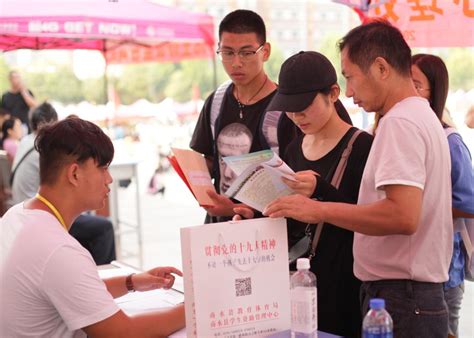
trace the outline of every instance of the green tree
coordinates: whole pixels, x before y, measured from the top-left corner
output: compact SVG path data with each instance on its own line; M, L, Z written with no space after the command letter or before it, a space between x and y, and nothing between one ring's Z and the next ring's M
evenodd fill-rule
M275 82L278 82L278 78L281 66L285 59L284 55L282 51L276 44L272 44L272 49L271 54L269 59L265 64L265 70L270 79Z
M341 87L341 92L343 93L345 86L345 80L341 73L340 54L339 50L337 46L338 41L343 37L338 34L332 33L326 35L324 39L322 40L318 50L321 54L325 55L331 62L335 69L338 77L338 82Z
M8 79L8 74L10 70L3 57L3 55L0 55L0 94L8 90L10 86Z
M453 48L448 51L446 57L443 57L444 60L448 69L449 74L450 90L456 90L461 89L468 91L474 88L474 52L472 48Z
M207 94L214 90L214 72L212 62L211 60L191 60L181 62L179 69L174 72L171 76L166 87L165 92L166 96L170 97L177 101L184 102L192 99L194 87L198 87L201 98L208 95Z
M83 98L87 101L94 104L102 104L106 103L106 90L104 86L105 79L106 78L102 77L100 78L83 80L81 83L81 88L80 88ZM108 81L113 81L113 79L108 79Z
M147 63L145 64L127 65L122 75L116 81L116 88L123 104L130 104L141 98L144 98L152 102L158 102L164 99L165 95L164 92L167 84L171 76L178 66L172 63Z
M71 68L65 65L56 66L55 70L44 72L31 72L26 74L25 77L29 88L34 92L35 96L40 102L46 100L56 100L65 103L77 103L83 100L84 98L81 92L81 83L74 74Z

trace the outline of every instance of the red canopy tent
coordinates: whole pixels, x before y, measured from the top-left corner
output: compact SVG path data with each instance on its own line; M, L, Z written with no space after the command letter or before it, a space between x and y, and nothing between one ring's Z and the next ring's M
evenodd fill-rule
M474 47L474 0L357 0L332 0L336 2L352 7L357 13L363 22L368 19L374 17L383 17L387 19L400 29L411 47Z
M156 61L176 61L184 59L207 58L213 57L214 41L214 31L213 18L209 15L193 13L156 4L146 0L73 0L69 1L55 0L1 0L0 5L0 50L5 51L20 49L86 49L102 51L107 63L122 63Z

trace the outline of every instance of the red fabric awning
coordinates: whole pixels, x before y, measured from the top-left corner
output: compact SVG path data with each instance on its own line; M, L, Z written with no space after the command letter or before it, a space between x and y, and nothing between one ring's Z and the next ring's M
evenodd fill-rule
M400 29L411 47L474 47L474 0L353 0L333 0L339 3L347 5L353 8L362 20L375 17L384 17Z
M153 61L176 61L184 59L209 58L214 55L214 31L213 18L208 15L189 12L156 4L146 0L74 0L70 1L52 0L1 0L0 5L0 50L5 51L20 49L89 49L102 51L108 63L123 63Z

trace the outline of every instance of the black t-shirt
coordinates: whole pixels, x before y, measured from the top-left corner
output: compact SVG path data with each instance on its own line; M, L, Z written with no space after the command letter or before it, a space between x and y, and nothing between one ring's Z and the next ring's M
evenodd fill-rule
M1 107L8 111L11 115L19 118L23 124L29 125L28 120L28 113L30 108L25 101L20 93L15 93L7 92L2 95ZM30 95L33 96L33 92L29 91Z
M214 167L211 176L214 178L217 191L223 193L235 179L234 175L226 170L225 165L220 159L225 156L240 155L269 148L261 132L261 123L264 116L266 108L275 94L276 90L267 96L255 103L250 105L245 105L242 111L242 119L240 116L240 111L238 103L233 94L233 84L231 84L224 95L220 112L215 124L216 136L214 140L211 130L210 113L213 95L209 96L205 103L198 120L189 146L196 151L214 159ZM282 114L278 127L278 137L280 154L284 152L288 144L293 140L297 133L294 125L285 114Z
M359 337L361 328L361 318L358 294L361 282L353 275L353 255L352 250L353 232L325 223L318 244L315 255L311 262L311 271L317 275L318 299L318 328L329 333L350 337ZM353 203L357 202L360 183L365 165L373 139L372 135L362 132L356 139L338 190L333 187L330 182L340 158L352 135L357 129L353 127L344 135L335 148L321 158L315 161L306 160L302 150L302 143L304 135L297 137L288 147L283 159L295 172L305 170L313 170L321 175L317 180L316 190L312 197L324 201L335 201ZM307 224L288 218L288 231L289 247L293 246L303 235ZM315 225L311 225L311 230L314 235Z

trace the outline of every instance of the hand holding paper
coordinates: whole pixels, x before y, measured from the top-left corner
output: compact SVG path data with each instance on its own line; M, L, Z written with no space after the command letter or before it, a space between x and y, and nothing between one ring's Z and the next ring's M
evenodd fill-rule
M214 216L230 216L234 215L233 209L236 205L228 197L216 193L215 190L208 190L207 193L213 204L210 206L205 206L204 208L208 213L209 215Z
M249 207L242 205L243 206L236 207L232 210L235 214L232 220L235 221L246 219L250 219L254 218L255 214L254 215L254 210Z
M306 170L295 173L293 181L285 177L282 177L283 182L296 193L303 195L307 197L311 197L316 189L317 181L316 176L320 175L312 170Z
M294 175L294 171L290 168L271 150L265 150L239 156L225 157L224 160L229 167L238 175L239 175L226 192L227 197L234 198L251 207L257 210L262 211L265 206L277 197L289 195L294 193L292 189L282 181L282 176L290 180L295 180Z

